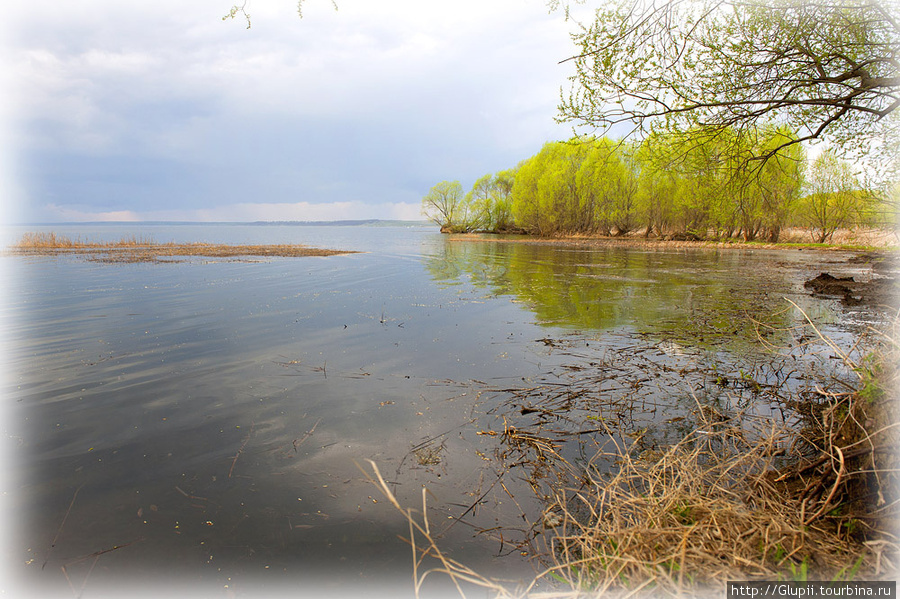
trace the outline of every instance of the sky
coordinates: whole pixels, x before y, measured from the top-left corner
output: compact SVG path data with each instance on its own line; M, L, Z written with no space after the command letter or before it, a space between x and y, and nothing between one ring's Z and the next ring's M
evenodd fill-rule
M569 35L577 27L560 12L549 12L545 0L337 0L337 12L330 0L304 0L302 20L295 0L250 0L246 6L252 27L242 15L222 21L234 0L157 0L148 3L125 0L19 0L4 10L0 158L4 222L37 223L93 221L241 221L379 219L421 220L421 198L440 180L458 180L467 190L482 175L509 168L538 151L544 142L571 137L571 126L554 122L561 90L567 88L572 63L560 62L575 51Z

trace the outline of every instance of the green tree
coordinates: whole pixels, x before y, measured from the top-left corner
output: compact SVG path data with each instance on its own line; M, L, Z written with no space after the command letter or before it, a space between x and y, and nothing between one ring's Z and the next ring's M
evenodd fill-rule
M692 137L680 136L669 136L668 152L670 157L669 168L677 174L672 201L672 222L674 235L681 238L702 239L707 237L711 229L719 230L723 223L728 223L729 209L732 199L732 189L728 188L727 166L728 155L731 150L730 140L724 135L696 142Z
M492 192L491 185L492 175L486 174L480 178L475 182L471 191L466 194L465 202L471 207L473 214L472 221L473 229L489 229L490 225L492 204Z
M673 218L673 203L677 182L675 173L670 167L667 151L668 142L664 135L652 134L640 144L636 152L636 160L640 166L638 176L638 185L636 201L636 208L640 225L646 227L644 235L648 237L654 233L659 237L669 234L672 230Z
M837 156L832 150L826 150L812 163L808 181L809 193L804 200L803 213L806 220L815 233L817 243L825 243L831 239L835 231L853 223L863 207L865 196L851 165Z
M516 169L508 169L496 173L492 181L493 193L493 208L491 216L491 222L492 230L496 232L514 230L514 223L512 213L512 191L514 186L516 175Z
M559 233L576 231L578 223L582 222L577 181L577 173L590 146L582 140L576 139L567 142L553 142L545 144L539 153L521 164L516 175L512 191L512 210L516 224L528 232L540 235L551 235Z
M805 162L803 147L799 145L784 146L784 142L794 139L792 133L784 128L765 127L746 132L742 135L734 135L727 129L721 141L731 147L721 151L722 161L720 166L719 187L720 200L716 203L713 220L720 237L731 237L736 233L742 236L745 241L752 241L764 236L771 241L777 241L798 195L802 181L802 168ZM764 154L774 147L781 147L780 151L761 164L753 162L752 157Z
M758 236L763 234L768 242L776 243L795 209L801 193L804 179L806 162L806 153L802 145L793 145L783 149L780 153L769 160L757 171L749 173L749 179L746 183L748 195L757 199L751 212ZM785 138L790 138L793 134L783 128L777 129L768 128L759 138L753 151L757 153L765 153L771 148L782 145ZM745 239L753 239L745 233Z
M714 135L728 127L738 134L775 122L799 133L779 146L764 148L763 158L773 156L789 145L825 137L845 149L881 153L882 159L890 161L898 127L897 108L900 104L900 25L889 4L881 0L672 0L666 3L649 0L615 0L596 11L594 19L575 37L578 48L572 90L560 106L560 119L604 129L620 123L630 123L638 132L666 126Z
M471 225L469 207L465 200L465 195L461 184L457 181L442 181L431 188L422 201L422 211L425 216L441 227L441 232L462 232L470 230Z
M488 174L478 179L465 199L474 215L472 228L493 232L499 232L511 230L513 226L511 193L515 177L515 172L512 168L492 175Z
M579 232L599 231L605 235L625 235L636 227L637 219L636 204L638 188L638 170L635 153L636 145L621 141L611 140L604 137L591 143L577 174L578 193L581 199L582 211L585 215L582 220L584 224L579 227Z

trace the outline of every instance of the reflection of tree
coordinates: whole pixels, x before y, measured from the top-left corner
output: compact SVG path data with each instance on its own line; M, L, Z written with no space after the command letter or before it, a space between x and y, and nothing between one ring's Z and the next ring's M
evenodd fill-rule
M789 288L789 282L771 268L754 268L746 263L747 255L741 252L691 251L658 251L621 247L593 248L589 252L578 248L535 244L468 241L447 242L439 253L427 261L427 267L435 279L446 283L467 280L477 287L489 288L495 294L510 295L527 304L541 324L596 331L631 326L638 333L674 339L694 347L710 347L758 342L753 320L762 321L778 330L790 326L779 294L766 292Z

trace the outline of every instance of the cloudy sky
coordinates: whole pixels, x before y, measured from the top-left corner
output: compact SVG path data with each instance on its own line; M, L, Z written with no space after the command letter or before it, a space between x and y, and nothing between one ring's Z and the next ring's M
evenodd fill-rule
M248 31L244 17L223 21L234 0L157 0L149 2L114 0L21 0L4 9L6 58L3 74L2 189L6 222L132 220L250 221L259 220L323 220L357 218L418 219L421 198L438 180L458 180L468 189L479 175L507 168L536 152L545 141L569 137L570 127L553 122L561 90L572 67L558 62L574 51L568 34L576 27L560 13L549 13L544 0L339 0L337 13L329 0L305 0L302 20L296 13L296 0L250 0L246 6L253 25Z

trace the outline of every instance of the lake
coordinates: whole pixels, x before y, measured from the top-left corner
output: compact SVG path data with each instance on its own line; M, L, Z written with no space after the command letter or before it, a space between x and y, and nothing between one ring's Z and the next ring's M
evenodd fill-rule
M325 258L173 259L161 263L109 264L76 257L0 257L7 283L1 311L5 335L5 513L11 514L6 559L13 586L41 596L159 595L164 590L208 596L413 595L407 521L365 476L375 462L403 506L420 509L426 487L428 518L443 551L486 575L528 580L550 533L542 528L540 490L551 475L540 469L539 443L510 445L510 430L530 431L576 468L612 437L639 434L640 449L660 448L677 438L697 407L708 405L755 421L792 421L783 398L847 373L805 324L804 312L841 346L850 347L863 328L884 318L878 311L810 295L802 283L822 272L872 278L870 265L850 262L851 253L789 250L590 247L449 239L430 227L223 225L84 225L53 227L54 231L87 240L112 240L132 234L160 242L297 243L362 252ZM424 588L440 595L450 588L437 576ZM38 227L4 230L6 243ZM615 424L615 435L588 426L599 421Z

